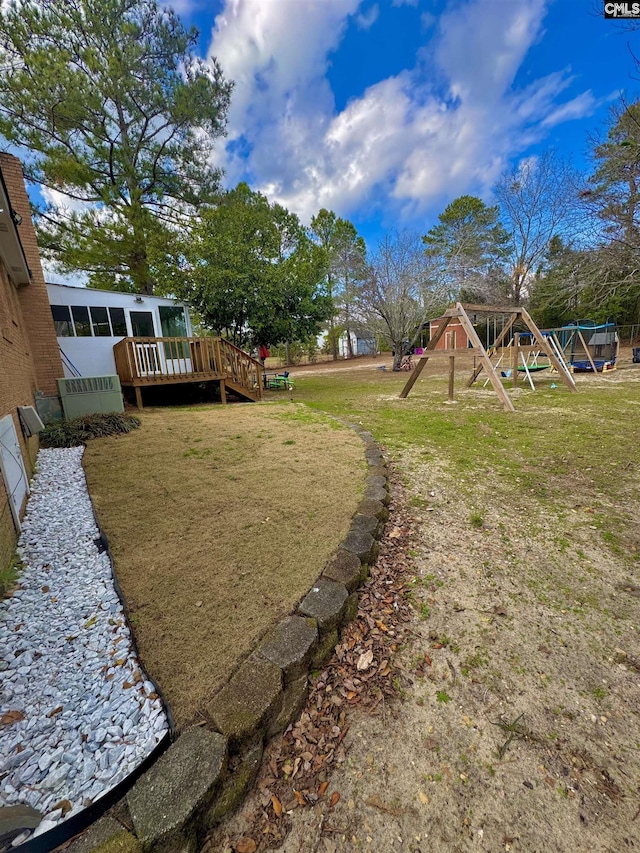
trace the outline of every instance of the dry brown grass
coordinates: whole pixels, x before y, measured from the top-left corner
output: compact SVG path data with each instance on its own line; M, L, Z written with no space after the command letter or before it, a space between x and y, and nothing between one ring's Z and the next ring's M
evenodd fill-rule
M275 621L290 611L306 592L345 533L363 489L366 474L361 441L353 432L301 407L287 403L145 411L140 430L121 437L93 441L87 446L84 465L99 519L109 539L117 575L129 609L140 653L148 670L166 694L179 728L202 716L208 700Z

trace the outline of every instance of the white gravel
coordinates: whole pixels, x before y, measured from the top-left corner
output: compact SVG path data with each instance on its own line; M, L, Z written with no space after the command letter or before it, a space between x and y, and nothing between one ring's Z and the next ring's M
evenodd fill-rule
M114 588L108 554L100 554L94 541L98 534L81 463L83 448L41 450L17 550L25 566L20 575L20 586L9 599L0 602L0 738L0 805L27 803L45 816L33 834L41 834L106 794L146 758L169 729L166 715L152 683L144 679L135 656L121 605ZM66 799L73 808L64 815L59 804Z

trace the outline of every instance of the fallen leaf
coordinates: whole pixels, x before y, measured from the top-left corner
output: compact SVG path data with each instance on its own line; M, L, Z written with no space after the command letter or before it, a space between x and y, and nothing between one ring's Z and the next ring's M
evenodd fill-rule
M59 713L63 710L63 706L58 706L55 708L47 714L47 717L51 718L52 717Z
M325 794L329 784L327 781L323 781L318 788L318 797L322 797Z
M340 793L336 791L332 793L329 803L329 807L332 808L337 804L340 799Z
M426 805L430 803L430 799L421 789L419 792L419 798L422 804Z
M373 652L370 648L369 650L360 655L357 664L357 671L364 671L368 669L371 665L373 661Z
M395 526L389 534L389 538L399 538L401 535L401 529Z
M235 847L236 853L254 853L257 849L257 845L255 841L250 837L241 837L236 843Z
M195 603L196 608L197 606L198 608L202 606L203 602L204 601L200 600Z
M72 803L67 799L63 799L57 803L53 806L52 810L61 809L64 817L72 808Z
M281 817L283 809L282 810L282 805L280 801L276 795L272 795L271 800L273 807L275 813L277 817Z
M303 793L297 790L294 790L294 795L298 804L301 806L305 806L306 804L306 800Z
M0 718L0 725L10 725L25 719L25 715L22 711L18 710L11 710L4 713Z
M386 804L376 795L372 795L366 800L366 804L379 810L396 817L400 816L406 813L407 810L403 808L396 808Z
M44 585L41 589L42 592L45 593L49 592L50 590L49 586Z

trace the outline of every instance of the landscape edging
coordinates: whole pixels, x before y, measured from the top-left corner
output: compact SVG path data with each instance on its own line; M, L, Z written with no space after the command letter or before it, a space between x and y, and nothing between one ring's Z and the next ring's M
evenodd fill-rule
M389 490L387 464L372 435L357 424L334 418L357 433L365 445L364 455L369 468L363 498L356 509L349 531L327 562L321 574L294 610L263 637L254 651L209 702L211 725L205 730L225 739L225 760L207 781L205 802L201 790L193 795L194 801L185 807L184 798L189 795L181 788L172 788L173 777L188 774L189 766L197 767L202 753L196 749L190 757L178 746L182 736L202 727L191 727L177 737L158 762L137 779L127 795L127 802L136 801L139 813L141 797L150 797L149 808L157 807L153 797L161 796L164 810L172 809L172 795L179 801L182 814L170 828L160 826L156 837L136 838L136 819L132 819L133 829L128 833L132 844L141 844L143 850L171 853L194 853L207 832L240 804L256 779L263 751L269 739L285 731L299 715L308 694L309 674L322 665L332 654L339 639L338 629L355 617L357 610L357 589L367 579L369 566L378 558L378 543L388 516ZM90 853L95 847L80 846L82 838L68 848L68 853ZM163 786L149 785L147 776L162 777ZM99 844L100 853L109 853L109 841ZM112 837L121 839L124 828L118 824L119 832ZM173 767L174 755L179 766Z

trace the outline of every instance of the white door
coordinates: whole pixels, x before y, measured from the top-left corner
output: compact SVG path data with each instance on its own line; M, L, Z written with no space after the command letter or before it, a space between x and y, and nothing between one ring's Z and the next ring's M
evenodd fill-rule
M8 495L10 507L17 530L21 530L20 519L20 512L24 501L29 492L28 481L12 416L8 415L0 419L0 471Z

